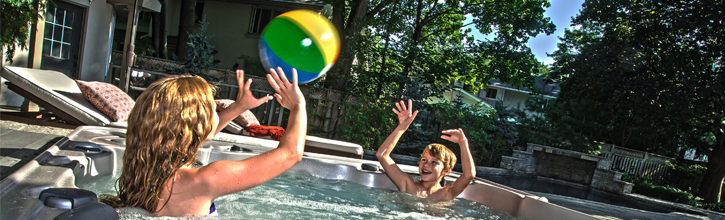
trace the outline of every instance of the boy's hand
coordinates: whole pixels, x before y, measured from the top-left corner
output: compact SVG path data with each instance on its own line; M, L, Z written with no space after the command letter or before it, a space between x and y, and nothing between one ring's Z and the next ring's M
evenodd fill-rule
M273 98L272 96L260 98L258 99L254 97L250 89L250 86L253 79L249 79L245 84L244 79L244 70L237 70L236 75L239 87L239 91L236 99L235 104L240 105L239 107L244 111L254 108L260 105Z
M464 133L461 128L457 128L459 129L454 129L442 131L442 133L446 134L447 135L442 135L441 138L458 144L460 145L467 142L467 138L466 138ZM445 136L448 135L450 136Z
M407 108L402 100L398 103L396 103L397 110L393 108L393 111L397 114L399 122L399 126L405 126L406 129L412 122L417 115L418 111L413 112L412 109L412 100L409 99Z
M293 78L290 84L283 71L279 66L277 71L270 68L270 74L267 74L267 78L269 82L273 89L277 92L274 96L275 96L282 107L289 109L293 108L300 105L305 105L305 100L303 95L298 85L298 78L296 69L292 68Z

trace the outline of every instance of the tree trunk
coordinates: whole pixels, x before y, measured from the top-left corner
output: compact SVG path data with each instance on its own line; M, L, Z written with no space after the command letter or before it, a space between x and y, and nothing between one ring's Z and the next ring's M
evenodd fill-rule
M708 154L707 170L699 189L699 197L703 198L705 203L715 203L720 202L721 192L723 180L725 179L725 148L724 143L725 135L722 134L716 135L716 145L712 154Z
M714 162L719 159L713 158L709 160L707 166L708 168L706 172L700 187L699 192L699 196L704 199L704 202L709 203L715 203L720 202L722 184L725 177L725 165L721 162Z
M196 0L181 0L180 20L179 27L177 37L176 51L176 55L182 60L186 58L188 47L187 43L190 41L189 35L192 31L196 15L195 14L195 10Z
M159 18L160 26L159 24L160 33L159 48L158 53L160 58L164 59L168 59L168 31L166 23L167 19L167 4L166 0L160 0L161 8L159 15L160 19Z
M153 22L152 27L152 46L154 50L154 54L152 55L155 57L159 57L160 45L160 35L161 31L159 25L160 27L160 13L152 13L152 18Z
M352 64L354 60L354 51L356 47L354 44L356 43L361 31L368 20L366 14L370 1L368 0L357 0L348 18L344 29L338 29L340 36L341 44L340 53L332 72L336 73L327 76L326 87L336 90L344 90L350 75ZM333 9L333 18L343 17L339 13L338 9ZM340 23L336 21L335 26L339 28Z

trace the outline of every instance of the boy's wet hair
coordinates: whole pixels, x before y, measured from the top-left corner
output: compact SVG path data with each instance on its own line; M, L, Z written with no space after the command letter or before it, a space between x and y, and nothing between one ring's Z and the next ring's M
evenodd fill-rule
M456 162L457 158L453 152L442 144L432 143L434 144L429 144L424 150L422 154L422 155L426 153L426 152L430 155L440 160L444 166L444 171L450 171L453 167Z

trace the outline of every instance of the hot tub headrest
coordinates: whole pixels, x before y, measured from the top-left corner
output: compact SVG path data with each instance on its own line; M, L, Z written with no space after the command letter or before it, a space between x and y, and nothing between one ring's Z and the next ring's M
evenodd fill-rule
M50 207L64 209L71 209L79 207L87 204L94 203L98 203L97 196L94 192L87 190L75 188L49 188L42 191L39 196L40 201L45 205Z
M53 219L55 220L118 220L119 216L115 209L105 204L101 203L93 203L85 205L72 209L68 210L60 214Z
M118 215L115 209L105 204L98 202L97 196L94 192L87 190L75 188L49 188L42 191L39 196L40 201L45 205L50 207L68 210L55 217L54 220L63 220L78 219L82 220L89 219L100 219L115 220L119 219Z

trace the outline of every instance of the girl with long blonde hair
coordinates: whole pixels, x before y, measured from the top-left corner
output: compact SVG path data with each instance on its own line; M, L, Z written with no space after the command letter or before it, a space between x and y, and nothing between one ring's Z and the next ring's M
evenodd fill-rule
M123 169L117 185L118 196L102 195L101 201L115 208L126 207L139 207L162 216L208 215L215 198L255 187L277 176L301 160L306 136L307 119L304 98L297 84L297 74L294 69L292 82L288 81L280 68L278 73L271 68L267 79L276 92L272 97L254 98L250 90L251 79L244 83L244 71L236 70L240 89L235 103L217 114L213 96L213 88L204 80L197 76L174 76L162 79L150 85L138 98L128 120L129 125L126 136L126 148L123 159ZM217 161L205 166L196 168L189 167L194 163L198 150L205 141L211 139L235 117L247 110L258 106L274 97L284 107L290 110L289 122L285 134L280 140L278 148L245 160L237 161Z

